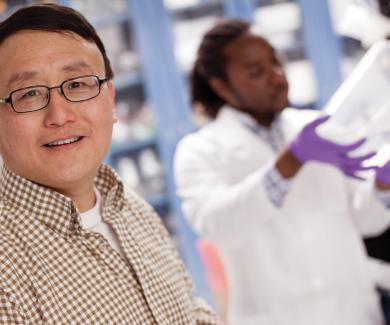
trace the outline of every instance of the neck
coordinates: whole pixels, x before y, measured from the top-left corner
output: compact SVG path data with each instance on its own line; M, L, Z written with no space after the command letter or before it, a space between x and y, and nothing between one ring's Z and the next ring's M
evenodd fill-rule
M60 193L72 199L75 203L80 212L84 212L89 210L93 208L96 202L96 197L95 193L93 189L93 183L92 185L81 187L83 188L77 188L76 190L72 191L68 191L58 190Z
M243 108L239 108L232 106L236 109L249 115L260 125L266 128L270 128L272 124L278 116L280 112L272 112L268 113L258 112L248 109Z
M248 111L243 111L250 115L253 119L255 119L258 124L266 128L270 128L273 122L274 122L278 115L277 113L259 113Z
M251 115L257 122L260 125L267 128L270 128L277 116L277 114L260 114L258 115L254 114L256 115Z

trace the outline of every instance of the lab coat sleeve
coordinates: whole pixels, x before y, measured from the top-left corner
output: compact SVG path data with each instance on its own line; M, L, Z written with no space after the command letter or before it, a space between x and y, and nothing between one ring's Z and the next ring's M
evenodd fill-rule
M233 184L227 182L222 171L224 167L219 160L218 147L206 142L199 142L197 138L187 137L179 143L176 153L175 162L175 175L178 195L181 199L184 213L195 230L204 237L215 242L223 242L228 245L239 241L269 222L280 214L280 210L270 201L263 185L264 174L270 165L263 165L243 179ZM274 164L272 160L267 164Z
M389 228L390 224L390 212L380 200L375 193L376 189L373 177L358 185L354 191L352 206L353 211L357 225L363 236L375 236L380 234Z

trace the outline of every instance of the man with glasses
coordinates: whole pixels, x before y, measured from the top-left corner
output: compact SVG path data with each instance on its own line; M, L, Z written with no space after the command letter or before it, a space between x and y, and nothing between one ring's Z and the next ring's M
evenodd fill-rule
M135 193L125 189L115 172L107 166L101 164L109 148L113 125L115 121L113 73L103 45L92 26L80 14L69 8L53 5L39 5L20 9L0 25L0 152L4 162L0 175L0 324L44 323L83 324L87 323L114 324L218 324L217 316L204 304L193 297L191 284L183 265L158 217Z

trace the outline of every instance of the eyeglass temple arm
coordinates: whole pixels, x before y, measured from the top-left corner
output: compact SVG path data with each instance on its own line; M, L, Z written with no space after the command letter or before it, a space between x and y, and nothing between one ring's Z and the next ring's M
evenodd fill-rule
M7 104L7 103L11 103L10 97L6 98L0 98L0 103Z

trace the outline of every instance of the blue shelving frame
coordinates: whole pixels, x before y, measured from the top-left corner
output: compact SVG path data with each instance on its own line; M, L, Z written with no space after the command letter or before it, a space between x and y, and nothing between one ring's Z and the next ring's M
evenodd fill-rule
M222 1L224 7L225 15L227 16L244 19L244 20L249 21L253 21L253 15L255 7L255 4L253 0L222 0Z
M325 0L298 0L301 9L304 41L307 55L313 66L316 76L318 93L317 108L321 109L340 84L342 80L341 69L341 63L343 55L340 39L333 31L328 2Z
M156 118L158 147L166 174L167 195L169 200L171 209L176 217L176 226L178 231L179 247L187 268L193 279L197 294L213 305L213 298L206 281L204 268L196 248L196 242L197 238L186 222L181 210L181 205L176 193L173 172L173 158L177 143L183 135L193 130L190 114L191 110L182 74L179 70L174 55L173 48L172 22L162 0L132 0L129 4L133 17L133 23L138 49L142 59L142 69L148 98Z

